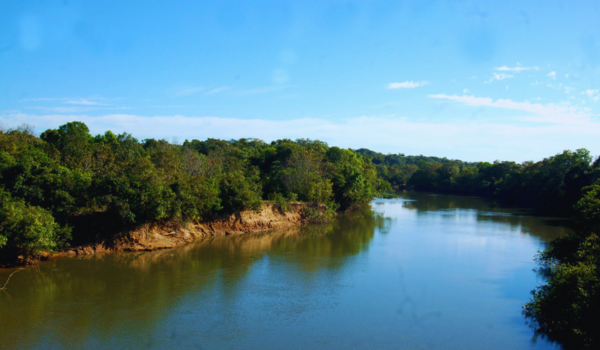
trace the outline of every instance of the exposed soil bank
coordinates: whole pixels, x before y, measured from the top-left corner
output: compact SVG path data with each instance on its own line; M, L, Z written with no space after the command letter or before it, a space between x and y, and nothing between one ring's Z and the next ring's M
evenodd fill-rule
M186 244L203 237L212 236L233 235L296 226L310 221L306 209L314 207L305 203L290 203L290 210L282 214L274 204L264 203L259 213L249 210L245 210L204 222L192 222L184 225L168 224L145 224L132 229L121 232L106 238L97 238L96 242L68 248L61 252L54 254L54 256L69 255L86 255L104 252L121 251L144 251L170 248ZM323 211L324 207L319 207L319 211Z

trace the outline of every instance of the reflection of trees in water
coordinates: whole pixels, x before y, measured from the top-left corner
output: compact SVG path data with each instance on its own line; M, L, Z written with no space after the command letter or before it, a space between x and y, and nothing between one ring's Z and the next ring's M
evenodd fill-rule
M410 192L404 191L401 198L409 200L403 203L404 208L416 210L420 212L441 210L448 209L468 209L482 211L493 211L498 209L498 204L493 201L487 200L477 197L452 195L436 194L421 192ZM502 212L506 212L504 208Z
M335 273L352 259L346 259L367 248L376 228L384 231L386 219L368 209L341 216L330 224L295 227L279 231L245 235L207 238L194 244L175 249L150 252L122 253L89 256L78 259L62 259L23 271L12 279L5 295L0 295L0 337L7 348L33 347L41 339L48 340L48 334L57 334L55 347L84 347L89 339L109 339L120 331L144 333L157 326L157 322L175 306L183 296L215 287L233 298L239 290L239 285L254 263L264 255L285 262L285 268L299 270L306 274L316 273L324 269Z
M403 192L402 198L408 200L402 203L404 208L417 211L418 215L429 215L434 210L443 217L451 219L467 215L474 216L478 223L492 223L506 225L512 230L516 230L540 238L544 241L551 241L572 231L565 227L565 219L532 216L531 212L522 208L512 208L502 207L497 201L476 197L451 195L435 194L419 192Z

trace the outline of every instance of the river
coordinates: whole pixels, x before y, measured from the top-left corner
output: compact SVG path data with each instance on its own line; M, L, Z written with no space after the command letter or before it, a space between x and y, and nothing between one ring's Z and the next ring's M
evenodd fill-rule
M554 345L535 337L521 314L521 308L529 299L531 290L544 281L535 272L534 255L553 239L569 232L558 219L533 216L524 211L502 207L480 198L405 192L401 199L374 199L371 208L341 216L331 223L246 235L209 238L180 248L151 252L119 253L53 260L15 273L4 292L0 292L0 349L81 349L128 348L161 349L179 348L204 349L554 349ZM0 270L0 287L6 279L13 270Z

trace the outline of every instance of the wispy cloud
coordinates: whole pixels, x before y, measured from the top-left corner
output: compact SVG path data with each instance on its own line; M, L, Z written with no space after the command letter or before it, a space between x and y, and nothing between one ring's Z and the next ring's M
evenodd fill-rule
M427 85L430 83L427 81L406 81L404 82L394 82L387 85L387 89L394 89L411 88L415 88Z
M65 100L64 102L65 104L80 105L96 106L97 105L107 105L90 99L71 99L69 100Z
M131 107L103 107L93 105L89 107L75 106L68 106L50 107L46 107L36 106L24 107L27 109L38 110L46 112L61 113L80 113L92 111L103 110L131 110Z
M519 66L515 67L502 66L500 67L493 68L498 71L511 72L515 72L519 73L523 71L534 70L536 71L539 70L539 67L535 66L529 67L523 67Z
M493 69L501 73L493 72L491 78L485 83L491 83L495 81L499 81L511 78L513 78L515 73L517 74L524 71L535 70L536 72L540 68L536 66L528 67L522 67L518 63L516 67L502 66Z
M557 78L556 77L556 73L557 72L553 71L549 73L548 72L547 76L553 79Z
M67 100L67 98L25 98L27 99L22 99L18 101L21 102L31 102L48 101L60 101Z
M241 91L240 94L243 95L260 94L273 92L283 90L292 86L287 85L283 85L285 86L270 86L264 87L245 90Z
M491 77L490 80L486 81L486 83L490 83L497 80L498 81L500 81L506 79L512 78L515 76L505 73L497 73L493 72Z
M214 88L207 92L207 94L215 94L224 92L231 89L232 88L224 86L222 87Z
M189 96L203 91L206 90L206 87L186 87L188 88L184 88L174 93L174 96Z
M35 106L37 107L26 107L27 109L38 110L46 112L61 113L79 113L86 112L91 110L91 108L79 107L39 107Z
M581 93L588 96L594 101L599 101L600 99L600 95L599 93L600 91L596 89L597 90L592 89L588 89Z
M107 105L105 102L107 99L100 97L75 98L70 97L65 97L61 98L30 98L18 100L21 102L56 102L64 104L75 105L86 105L90 106L97 105Z
M527 112L535 114L535 116L529 117L522 117L521 120L542 122L563 123L571 123L587 119L591 116L590 109L571 105L567 103L565 105L532 103L528 102L517 102L507 99L502 99L494 100L486 97L464 96L440 94L435 94L428 97L439 99L445 99L460 102L468 105L507 109Z

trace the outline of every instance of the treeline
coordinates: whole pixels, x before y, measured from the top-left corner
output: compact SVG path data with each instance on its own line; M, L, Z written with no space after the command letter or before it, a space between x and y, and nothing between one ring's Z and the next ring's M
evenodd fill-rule
M429 164L455 164L459 166L468 166L473 163L464 162L460 160L453 160L445 158L419 155L417 156L407 156L404 154L389 154L385 155L365 148L355 150L355 152L367 155L371 157L373 165L375 165L379 176L395 186L405 186L414 173L421 168Z
M269 143L254 139L224 141L215 139L186 141L181 145L153 139L138 140L128 133L117 135L109 131L92 137L86 125L80 122L72 122L51 130L47 130L37 137L26 127L0 133L0 260L11 260L17 255L32 257L44 251L52 251L79 239L71 226L83 217L100 213L118 225L125 226L158 221L183 222L208 219L212 216L244 209L260 210L262 201L271 200L283 209L289 201L325 203L328 213L360 206L369 202L377 193L392 190L388 183L379 179L369 157L313 140L279 140Z
M407 156L403 153L397 154L385 154L387 155L363 148L353 150L357 153L364 154L371 156L373 165L384 165L390 167L397 167L411 165L419 165L423 163L440 163L438 164L454 163L462 165L469 165L474 163L465 162L460 160L456 160L432 156L425 156L421 155L415 156Z
M555 214L570 215L573 207L584 194L584 188L593 184L600 178L600 157L594 162L588 150L565 151L537 162L518 163L507 161L469 163L441 158L419 156L418 160L401 155L383 155L371 151L367 152L363 149L359 152L371 155L379 176L395 186L407 186L416 190L467 195L474 195L500 198L512 203L544 210ZM399 159L406 162L401 165L397 165L389 159Z

